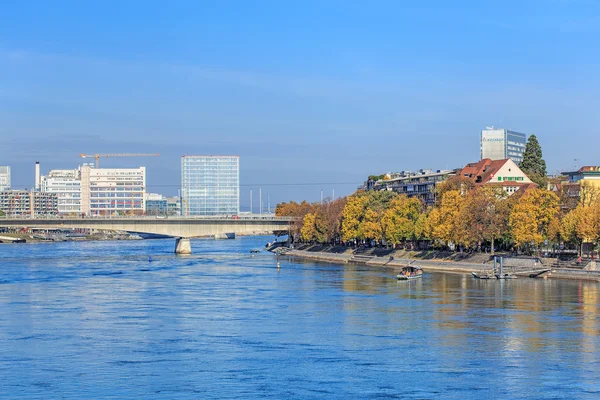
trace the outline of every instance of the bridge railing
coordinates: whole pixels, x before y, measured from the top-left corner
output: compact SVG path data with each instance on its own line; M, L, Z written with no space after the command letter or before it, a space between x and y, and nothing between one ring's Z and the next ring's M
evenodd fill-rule
M143 220L147 221L156 220L225 220L237 221L235 220L246 221L252 220L273 221L283 221L288 222L296 219L289 217L261 216L262 215L248 216L169 216L85 216L48 215L33 216L29 215L17 216L9 216L0 216L0 220L12 221L31 220L116 220Z

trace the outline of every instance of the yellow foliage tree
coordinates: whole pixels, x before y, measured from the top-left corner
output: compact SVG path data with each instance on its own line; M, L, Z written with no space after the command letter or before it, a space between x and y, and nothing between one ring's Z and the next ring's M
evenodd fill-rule
M365 216L360 228L358 237L361 239L369 239L377 241L381 241L383 237L383 228L381 220L381 214L371 209L367 209Z
M447 243L450 242L458 243L460 240L458 229L459 225L461 208L463 205L463 199L459 190L451 190L445 192L442 196L439 207L433 209L428 217L427 230L431 239L437 239Z
M385 240L392 244L397 244L403 241L411 240L419 236L416 232L416 226L420 216L423 211L422 203L416 198L407 198L404 194L391 201L382 218L382 223Z
M525 246L531 244L539 247L549 236L550 226L557 217L559 212L559 200L556 194L547 190L534 188L528 191L519 198L512 210L510 217L509 224L513 238L518 246Z
M363 220L368 202L368 198L366 196L354 195L349 197L342 213L342 226L341 230L342 236L342 240L349 241L360 237L361 224Z
M304 216L302 227L300 233L302 240L307 241L311 241L315 238L316 234L315 222L316 222L316 213L309 213Z

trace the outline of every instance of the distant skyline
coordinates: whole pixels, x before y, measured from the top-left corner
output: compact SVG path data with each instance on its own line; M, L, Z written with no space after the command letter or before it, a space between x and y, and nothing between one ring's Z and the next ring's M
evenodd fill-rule
M580 166L599 164L600 124L599 70L600 2L592 0L471 1L369 2L335 1L196 2L192 1L14 2L0 7L0 165L11 165L13 187L32 187L35 160L40 160L44 175L50 169L72 169L84 161L79 153L159 152L161 157L102 159L101 167L147 167L148 191L176 195L180 184L180 156L187 155L231 154L240 156L241 208L248 208L250 188L270 195L272 205L289 199L319 201L321 188L325 196L350 194L368 175L403 170L458 168L479 159L479 131L490 125L538 136L550 174Z

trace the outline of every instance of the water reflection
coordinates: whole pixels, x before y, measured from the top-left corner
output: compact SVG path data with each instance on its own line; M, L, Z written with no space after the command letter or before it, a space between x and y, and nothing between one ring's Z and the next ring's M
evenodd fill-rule
M0 398L48 398L103 397L107 392L119 398L416 398L479 399L483 397L504 398L596 398L600 393L596 379L600 353L599 284L595 282L520 279L507 281L481 281L462 274L425 273L422 280L399 282L394 269L306 262L283 258L279 270L271 254L248 255L248 249L260 247L263 240L246 238L232 241L199 241L193 244L196 254L189 257L174 257L171 242L54 244L47 246L30 246L25 254L16 246L2 247L0 296L0 370Z

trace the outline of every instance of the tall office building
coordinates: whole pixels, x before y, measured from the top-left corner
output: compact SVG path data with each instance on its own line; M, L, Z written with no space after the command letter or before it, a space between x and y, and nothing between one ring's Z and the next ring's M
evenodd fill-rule
M10 189L11 183L11 170L10 166L0 166L0 190L6 190Z
M525 134L505 129L488 128L481 131L480 150L481 148L481 159L501 160L510 158L518 165L523 159L523 155L526 145L527 135Z
M78 214L82 212L81 207L81 171L79 168L75 170L50 170L47 176L42 176L40 184L41 192L46 193L56 193L58 200L58 214Z
M145 167L113 169L105 168L94 168L89 165L82 165L81 170L81 212L90 215L143 215L145 211L145 202L146 172Z
M239 156L183 156L181 160L182 176L182 214L191 216L235 214L239 214Z

